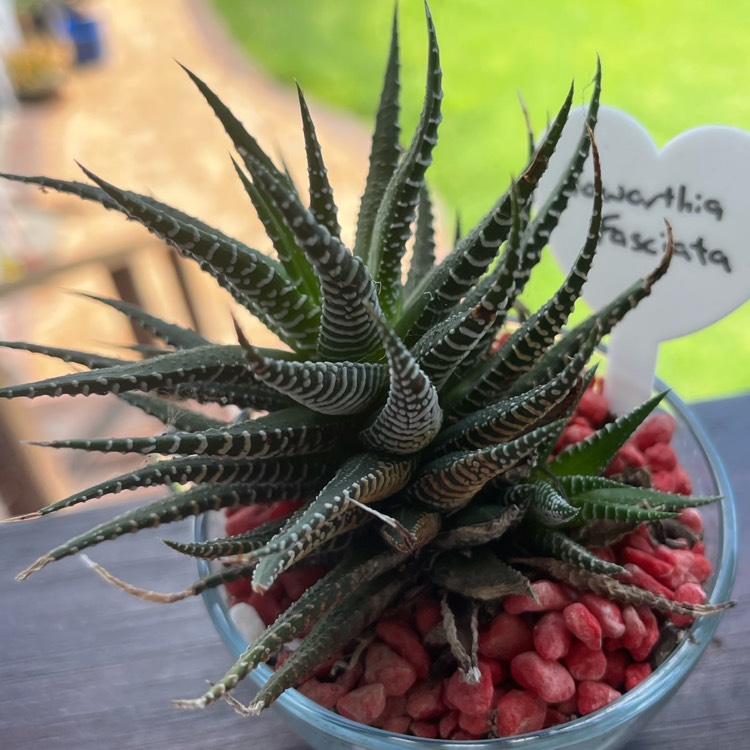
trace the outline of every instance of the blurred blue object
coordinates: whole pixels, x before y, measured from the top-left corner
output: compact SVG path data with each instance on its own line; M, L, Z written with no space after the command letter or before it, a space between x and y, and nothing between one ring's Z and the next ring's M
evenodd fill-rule
M102 44L100 23L68 7L65 12L65 27L68 35L74 44L76 53L75 64L82 65L99 61L102 56Z

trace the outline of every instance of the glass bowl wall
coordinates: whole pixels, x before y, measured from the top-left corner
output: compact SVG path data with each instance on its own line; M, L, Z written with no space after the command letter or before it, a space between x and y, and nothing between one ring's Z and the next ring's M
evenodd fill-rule
M288 690L276 701L276 710L282 714L292 730L317 750L343 750L349 748L376 750L439 748L450 750L584 750L617 750L653 716L677 690L689 674L709 644L719 622L720 614L696 620L690 630L690 634L649 678L605 708L582 718L544 730L515 737L470 742L426 739L394 734L359 724L321 707L295 690ZM695 495L722 495L723 501L703 508L707 553L714 567L714 574L706 583L710 603L729 600L735 576L738 544L734 499L724 467L698 420L688 407L674 395L669 394L662 403L678 422L673 444L682 464L691 476ZM205 604L219 634L235 659L243 652L247 644L230 619L227 604L220 591L213 589L203 594ZM258 688L267 680L272 671L262 664L248 677ZM204 516L196 520L196 539L207 539L208 518ZM199 571L202 576L210 570L209 563L199 560Z

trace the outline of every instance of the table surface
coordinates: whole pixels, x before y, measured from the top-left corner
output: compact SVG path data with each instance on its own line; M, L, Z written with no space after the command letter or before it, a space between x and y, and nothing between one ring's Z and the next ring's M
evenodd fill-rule
M76 559L64 560L18 584L13 574L54 545L114 514L111 507L49 517L38 521L0 526L0 749L5 750L129 749L192 750L262 747L271 750L301 750L308 746L289 731L272 709L253 719L241 719L223 704L196 713L171 709L169 699L197 696L204 690L206 680L218 677L231 662L199 598L167 606L142 602L108 586ZM750 416L750 395L694 405L694 409L710 434L729 473L739 507L741 545L738 577L734 593L739 605L726 614L699 665L669 705L627 746L628 750L739 750L750 747L750 517L744 504L750 487L747 433ZM164 591L179 590L192 580L193 570L176 554L169 554L158 541L164 529L144 532L94 549L94 558L127 580ZM192 531L188 523L170 526L169 538L187 539ZM238 690L238 697L248 699L248 691Z

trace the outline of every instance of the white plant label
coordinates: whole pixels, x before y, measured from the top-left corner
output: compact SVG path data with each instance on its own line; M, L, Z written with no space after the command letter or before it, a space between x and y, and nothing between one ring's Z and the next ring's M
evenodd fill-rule
M654 286L650 297L642 301L615 329L610 339L605 388L613 411L621 414L647 399L652 389L659 342L694 332L717 321L750 299L750 132L715 125L697 128L677 136L660 151L644 128L628 114L602 106L594 133L600 154L604 190L601 241L583 296L592 308L599 309L636 280L651 273L661 260L666 243L665 218L673 228L675 251L669 271ZM560 267L567 273L583 245L592 208L593 188L592 160L590 155L567 207L549 242ZM537 206L541 206L564 171L584 125L584 108L572 112L555 154L538 188Z

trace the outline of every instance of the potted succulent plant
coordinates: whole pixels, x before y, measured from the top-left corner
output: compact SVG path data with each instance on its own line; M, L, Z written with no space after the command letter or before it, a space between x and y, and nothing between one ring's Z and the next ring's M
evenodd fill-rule
M602 660L607 614L657 637L677 632L667 626L725 610L731 570L722 573L705 603L686 571L672 590L654 588L633 562L616 558L611 546L628 535L641 535L643 557L657 551L703 565L690 508L718 503L723 483L698 482L699 497L652 487L650 473L620 466L616 477L602 475L661 400L662 394L616 420L604 413L582 441L564 432L594 380L587 366L603 337L640 301L669 267L672 237L656 269L570 331L564 328L595 256L601 220L602 185L594 137L601 73L597 70L587 118L576 150L550 199L533 215L534 190L558 141L572 102L572 89L544 137L530 150L529 164L473 230L437 263L430 196L424 179L437 139L443 99L437 37L428 11L429 53L425 103L409 148L401 149L399 134L399 55L395 22L355 241L351 252L342 242L333 192L302 91L299 95L310 180L308 200L279 169L206 83L187 70L233 141L242 163L234 165L271 239L277 260L147 195L125 191L84 169L91 183L4 175L17 181L80 196L140 222L214 277L286 345L286 350L259 349L237 327L238 345L220 345L120 301L100 299L152 330L170 348L144 351L144 360L125 360L22 343L5 344L42 352L89 367L88 371L0 389L0 397L113 394L171 424L175 431L139 439L55 440L53 447L162 456L140 469L73 495L32 515L44 515L103 495L152 484L176 485L167 498L118 516L50 551L20 574L20 579L48 564L129 532L225 508L262 509L264 518L248 533L169 546L204 559L221 559L186 591L168 596L133 588L95 565L98 572L128 591L156 601L175 601L203 591L238 662L199 698L176 702L186 708L204 707L225 698L242 714L255 714L282 697L296 726L318 747L417 747L422 741L380 723L380 729L359 725L345 717L358 713L346 702L336 703L343 717L314 705L292 689L343 653L351 666L335 679L356 689L352 675L359 657L375 659L372 632L397 650L393 634L410 627L404 618L424 601L434 620L439 655L424 667L423 692L442 691L447 673L454 692L475 699L481 689L493 708L484 717L484 736L536 731L537 747L590 746L622 743L629 726L624 717L642 708L646 714L682 679L696 657L684 654L669 677L612 702L619 692L591 673L574 680L562 653L541 655L529 642L500 670L480 647L480 631L502 614L530 631L532 616L558 613L546 619L570 647L574 637ZM518 314L517 302L590 153L595 163L595 190L589 227L582 228L581 251L564 284L538 312ZM245 650L216 594L218 587L243 580L260 599L291 572L319 566L289 605ZM175 415L174 399L192 399L239 407L231 423L185 407ZM230 691L258 665L264 684L250 706L240 706ZM452 697L455 722L445 745L468 735L480 740L479 723L463 717ZM366 694L386 707L385 677ZM402 265L413 230L408 274L402 283ZM693 583L690 596L675 595L679 584ZM711 473L711 457L703 454L702 469ZM718 506L731 521L731 505Z

